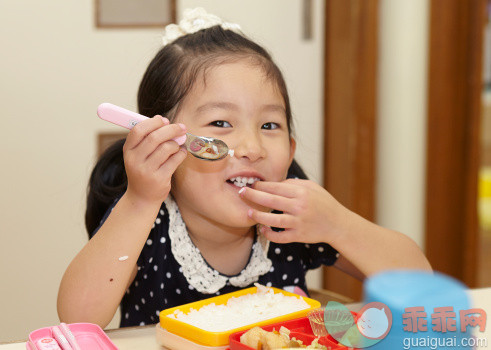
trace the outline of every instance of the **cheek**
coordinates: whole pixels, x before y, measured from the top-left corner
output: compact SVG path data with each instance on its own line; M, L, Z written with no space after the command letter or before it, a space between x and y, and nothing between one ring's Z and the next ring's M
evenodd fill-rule
M196 182L196 177L195 173L189 165L189 160L187 157L178 167L174 173L172 177L172 186L171 190L175 198L176 194L181 195L185 194L189 190L193 191L193 186Z
M178 191L184 191L182 192L192 191L194 196L197 194L205 192L217 183L217 174L216 163L199 160L190 155L188 155L186 159L180 164L173 175L172 190L174 195Z
M274 176L276 181L281 181L285 179L287 175L290 164L291 164L290 159L289 144L279 147L275 147L275 149L270 151L269 161L271 168L274 172Z

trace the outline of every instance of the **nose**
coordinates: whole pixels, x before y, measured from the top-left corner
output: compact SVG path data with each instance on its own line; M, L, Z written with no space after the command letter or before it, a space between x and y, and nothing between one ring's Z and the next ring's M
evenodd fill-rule
M241 159L242 158L247 158L249 161L254 162L263 158L266 156L266 152L260 133L255 131L244 131L237 135L237 141L234 148L234 157Z

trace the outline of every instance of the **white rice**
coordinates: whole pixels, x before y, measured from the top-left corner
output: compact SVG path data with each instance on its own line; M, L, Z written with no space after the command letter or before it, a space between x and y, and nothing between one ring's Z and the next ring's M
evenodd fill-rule
M211 303L204 306L197 310L191 308L188 314L186 314L179 310L167 316L192 325L207 331L214 332L221 332L256 323L265 320L306 309L311 306L300 297L289 296L279 293L275 294L273 289L260 286L263 288L258 288L258 292L237 297L231 297L226 304L218 305Z

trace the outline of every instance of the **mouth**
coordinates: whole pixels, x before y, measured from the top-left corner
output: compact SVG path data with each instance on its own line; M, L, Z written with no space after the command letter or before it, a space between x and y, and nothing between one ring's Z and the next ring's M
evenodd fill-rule
M233 177L227 180L226 182L230 184L240 188L245 187L252 187L253 184L258 181L261 181L261 179L256 177L246 177L236 176L238 177Z

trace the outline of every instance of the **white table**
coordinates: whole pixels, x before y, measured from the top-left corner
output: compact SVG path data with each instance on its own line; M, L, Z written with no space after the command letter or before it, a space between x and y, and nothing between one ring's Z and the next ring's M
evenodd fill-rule
M124 328L106 331L109 337L120 350L132 350L136 349L151 350L163 350L156 342L156 330L154 325L147 326ZM491 288L484 288L480 289L474 289L469 291L472 299L472 306L484 309L489 316L491 313ZM26 350L26 342L16 342L12 343L0 344L0 350ZM480 338L484 338L488 340L488 347L478 347L475 349L491 349L491 326L489 321L483 334L476 331L476 336ZM361 304L353 304L347 306L355 312L361 308Z

